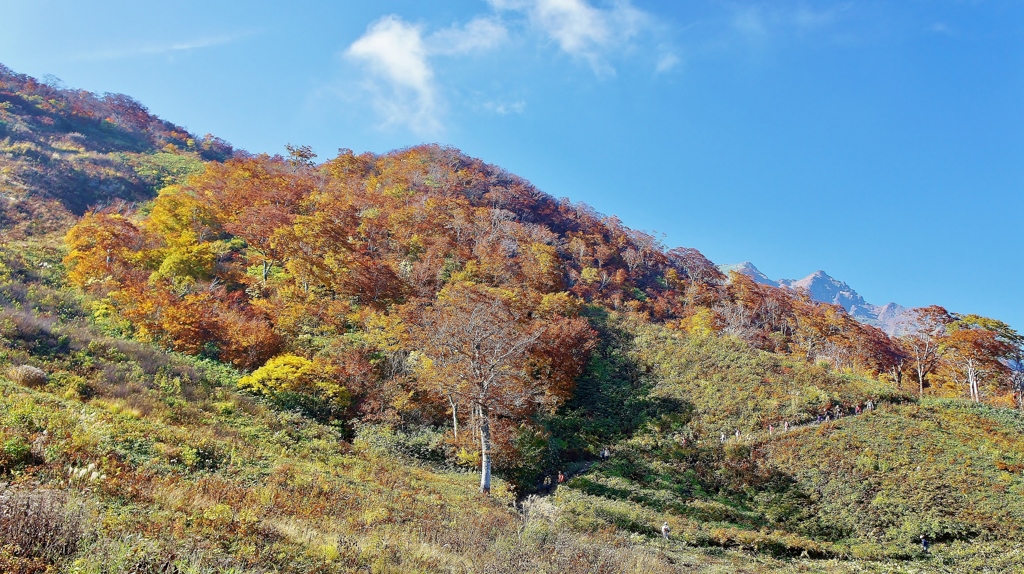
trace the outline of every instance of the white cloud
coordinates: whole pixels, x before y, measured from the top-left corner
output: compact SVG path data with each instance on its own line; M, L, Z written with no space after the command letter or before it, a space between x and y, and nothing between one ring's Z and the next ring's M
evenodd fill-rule
M166 51L186 51L224 45L231 43L242 36L218 36L201 38L188 41L177 43L167 46Z
M366 85L375 105L384 118L386 125L403 125L422 135L434 136L443 130L442 120L443 104L431 59L436 56L453 56L492 50L507 40L508 32L499 20L487 17L478 17L462 26L454 25L425 36L423 27L405 22L398 15L389 15L371 24L364 35L355 41L345 52L345 57L365 65L373 78Z
M457 55L493 49L505 42L508 37L508 31L501 22L494 18L486 17L477 17L464 26L454 26L437 31L428 38L427 44L431 53L449 55Z
M434 133L441 129L433 71L428 60L428 53L423 39L421 27L408 24L395 15L385 17L370 25L366 33L352 44L345 53L346 57L364 64L377 79L384 82L385 86L375 82L370 84L376 105L388 124L405 124L418 133Z
M627 0L619 0L607 8L596 8L585 0L488 0L496 10L517 11L525 14L532 25L554 40L565 53L587 60L598 74L615 73L605 60L608 52L627 45L631 39L643 30L651 27L652 19L647 13L636 8Z
M386 125L405 126L422 135L436 136L443 129L444 91L435 76L435 60L440 57L475 55L492 50L508 42L512 34L505 24L512 21L538 31L548 38L564 52L589 64L598 76L608 76L616 74L608 61L621 53L635 49L632 41L644 32L656 36L664 32L649 14L634 7L629 0L611 0L598 7L585 0L487 0L496 13L476 17L464 24L457 24L431 32L423 26L407 22L397 15L386 16L369 25L365 33L344 51L345 58L363 66L369 74L364 86ZM676 69L681 59L664 45L648 42L656 74ZM499 115L523 113L526 101L493 100L477 104L478 108Z

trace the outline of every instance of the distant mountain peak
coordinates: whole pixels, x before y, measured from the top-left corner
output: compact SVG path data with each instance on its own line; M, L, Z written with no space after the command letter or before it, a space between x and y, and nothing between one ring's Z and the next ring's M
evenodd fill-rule
M776 287L807 292L814 301L842 306L852 317L863 323L877 327L891 335L903 333L910 318L909 309L892 302L880 306L869 303L848 284L831 276L823 270L817 270L803 278L798 280L786 279L772 280L760 271L749 260L738 264L720 265L719 269L724 273L737 272L752 278L755 282Z
M720 265L719 269L726 274L733 272L739 273L751 277L755 282L768 285L775 287L780 287L779 283L771 279L761 272L749 261L745 261L737 264L725 265Z
M806 290L814 300L839 305L852 313L853 308L869 305L854 289L844 282L832 277L822 270L818 270L802 279L796 280L783 279L778 282L781 286L797 290Z

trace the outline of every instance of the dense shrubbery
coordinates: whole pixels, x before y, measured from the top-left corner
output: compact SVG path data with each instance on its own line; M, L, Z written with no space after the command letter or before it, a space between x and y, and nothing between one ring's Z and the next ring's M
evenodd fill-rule
M297 408L309 416L323 420L336 418L344 413L350 402L351 394L345 387L337 383L330 366L324 363L318 363L297 355L285 354L273 358L251 374L243 377L238 382L238 388L269 398L283 410Z

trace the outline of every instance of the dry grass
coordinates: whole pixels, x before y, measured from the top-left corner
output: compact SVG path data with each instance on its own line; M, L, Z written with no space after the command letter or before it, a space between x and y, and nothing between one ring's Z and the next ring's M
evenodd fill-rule
M38 387L44 385L47 380L47 376L46 372L39 368L28 365L18 365L8 369L6 375L11 381L23 386L34 387Z
M89 534L90 520L84 504L74 501L61 491L45 489L24 490L0 486L0 538L11 556L31 560L42 560L48 563L53 563L75 555Z

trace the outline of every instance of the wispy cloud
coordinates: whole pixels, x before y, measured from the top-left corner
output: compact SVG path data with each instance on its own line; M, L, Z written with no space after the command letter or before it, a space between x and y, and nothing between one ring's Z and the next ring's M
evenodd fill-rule
M834 24L839 18L842 13L850 9L851 5L847 3L826 9L818 10L811 9L804 6L799 7L790 14L790 18L793 24L798 28L806 30L823 28Z
M682 60L674 53L669 52L662 54L658 61L655 70L658 74L668 72L678 67Z
M643 30L651 28L653 20L649 14L635 7L627 0L619 0L606 8L598 8L583 0L489 0L491 6L500 11L515 11L525 14L531 24L557 43L563 52L587 61L598 75L614 75L614 70L606 60L609 53L624 47Z
M768 24L763 10L758 7L746 7L736 11L733 18L732 25L736 30L749 39L760 39L764 37L768 34Z
M258 29L227 34L204 36L180 41L161 43L142 43L79 53L72 57L76 60L111 60L189 52L199 50L228 45L259 34Z
M825 8L813 9L806 6L765 5L759 4L742 6L735 9L732 20L732 28L749 41L760 43L774 36L792 32L803 33L824 29L834 24L840 19L841 15L853 6L849 2Z
M389 15L371 24L364 35L355 41L345 52L344 56L365 66L372 76L366 86L373 97L374 104L385 119L385 125L403 125L422 135L435 135L444 129L441 118L444 111L430 58L441 55L460 55L489 50L499 46L507 37L507 30L497 19L479 17L462 26L455 25L424 36L424 26L407 23L396 15Z
M526 101L521 99L510 102L491 101L485 102L480 106L487 111L499 115L520 114L524 112L526 108Z
M444 130L445 91L436 74L436 59L443 57L463 57L486 53L514 40L538 33L563 52L589 65L599 77L615 76L615 70L609 62L644 43L649 47L655 73L667 73L679 66L680 60L668 43L638 39L642 35L658 37L663 31L651 15L633 6L629 0L616 0L597 6L589 0L488 0L494 12L474 17L467 22L431 31L423 24L411 23L394 14L383 17L367 26L366 32L342 52L345 59L362 67L367 72L361 87L383 119L384 126L402 126L424 136L435 136ZM526 100L497 97L472 104L476 109L499 115L518 114L525 110Z
M458 55L479 51L489 50L497 47L508 39L508 31L498 19L490 17L476 17L464 26L455 25L435 32L427 38L427 45L431 54Z

